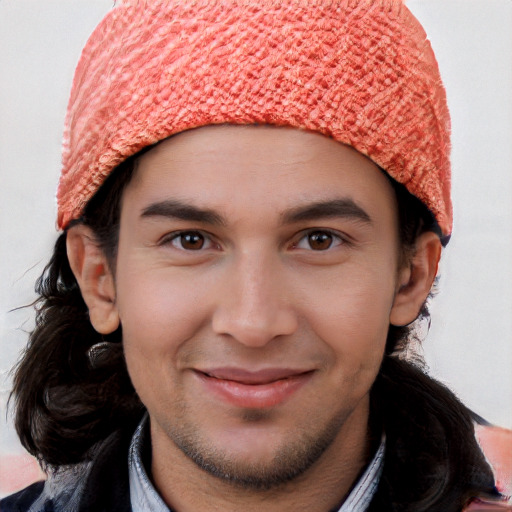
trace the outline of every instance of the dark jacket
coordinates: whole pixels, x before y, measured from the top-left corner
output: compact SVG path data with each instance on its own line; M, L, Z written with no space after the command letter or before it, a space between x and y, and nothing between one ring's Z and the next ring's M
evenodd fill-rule
M72 512L131 512L128 478L128 449L131 437L116 433L105 442L97 452L93 462L86 463L76 466L73 476L62 477L55 475L54 491L44 488L45 482L37 482L23 490L0 501L0 512L52 512L69 512L75 501L77 505ZM498 501L476 500L467 510L472 512L499 511L512 511L512 507ZM379 493L377 493L376 499L371 508L384 512L389 509L382 508L377 501Z
M23 490L0 501L0 512L28 512L34 504L34 512L100 512L131 512L128 473L128 450L131 436L115 433L108 438L97 451L93 461L76 465L74 471L70 473L69 468L64 468L61 472L54 475L52 486L45 489L45 482L37 482Z

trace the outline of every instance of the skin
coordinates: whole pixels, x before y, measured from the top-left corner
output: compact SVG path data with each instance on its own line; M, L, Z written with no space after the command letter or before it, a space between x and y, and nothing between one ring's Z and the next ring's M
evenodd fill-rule
M280 127L213 126L188 131L168 139L142 156L122 198L119 246L114 275L87 227L78 225L68 232L68 253L96 330L106 334L122 325L127 366L134 386L150 414L153 482L168 505L181 512L196 510L328 510L340 504L370 456L368 435L369 391L380 368L389 324L404 325L415 319L434 279L440 252L439 240L430 232L419 237L413 258L401 266L396 200L390 184L374 163L356 151L319 134Z

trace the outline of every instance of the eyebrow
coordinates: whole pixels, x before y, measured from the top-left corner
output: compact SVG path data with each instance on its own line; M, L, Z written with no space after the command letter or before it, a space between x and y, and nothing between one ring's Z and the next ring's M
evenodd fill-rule
M281 218L282 224L289 224L323 218L348 218L363 222L368 224L372 223L370 216L350 198L341 198L332 200L320 201L292 208L282 213ZM196 207L179 200L165 200L163 201L154 203L143 209L141 217L162 217L203 223L213 225L226 226L227 222L221 215L211 209Z
M172 218L187 221L197 222L214 225L226 225L223 217L214 211L206 208L200 208L190 205L179 200L166 200L160 202L154 203L145 208L141 213L141 217L159 217Z
M359 206L351 198L341 198L332 200L315 202L306 205L293 208L283 213L282 218L283 223L296 223L296 222L313 220L321 218L347 218L356 220L368 224L373 224L369 214Z

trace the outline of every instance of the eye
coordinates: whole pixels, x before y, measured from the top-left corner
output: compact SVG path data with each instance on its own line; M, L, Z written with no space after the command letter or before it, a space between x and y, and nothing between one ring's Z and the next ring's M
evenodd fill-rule
M184 232L175 233L163 241L169 243L174 247L180 250L193 251L197 251L211 248L213 244L212 240L206 235L198 231L182 231Z
M342 244L343 242L342 238L332 232L324 230L315 230L307 233L303 236L295 246L296 248L317 251L325 251Z

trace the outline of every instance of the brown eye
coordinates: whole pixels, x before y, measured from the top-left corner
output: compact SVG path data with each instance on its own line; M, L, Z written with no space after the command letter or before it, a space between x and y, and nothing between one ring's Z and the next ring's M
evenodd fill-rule
M308 242L311 249L316 251L320 251L328 249L332 246L333 242L333 236L331 233L323 231L316 231L308 234Z
M302 250L317 251L317 252L330 250L347 243L343 237L335 232L327 229L318 229L307 232L307 231L303 234L301 239L294 245L294 248Z
M189 232L183 232L176 236L173 240L173 244L178 248L191 251L198 250L204 248L206 242L204 236L198 232L193 231Z

